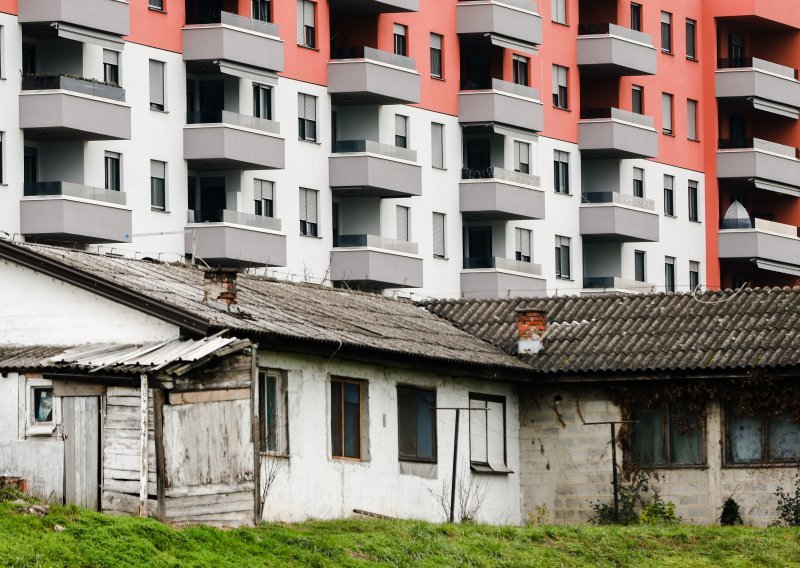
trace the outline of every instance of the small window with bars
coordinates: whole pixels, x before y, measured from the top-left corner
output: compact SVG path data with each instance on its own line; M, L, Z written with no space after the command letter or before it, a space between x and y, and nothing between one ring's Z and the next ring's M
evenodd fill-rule
M265 180L254 179L254 209L255 215L267 217L274 217L274 182Z

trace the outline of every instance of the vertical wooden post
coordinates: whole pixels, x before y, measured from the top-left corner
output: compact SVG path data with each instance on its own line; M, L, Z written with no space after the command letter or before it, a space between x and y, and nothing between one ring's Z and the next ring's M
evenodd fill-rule
M146 374L140 376L140 479L139 512L139 517L147 517L148 489L148 384L148 378Z
M155 422L154 426L156 461L157 497L158 502L157 511L157 518L164 523L166 519L166 498L165 494L166 472L165 445L164 441L163 422L164 392L161 387L154 389L154 418Z
M254 501L255 505L254 518L256 527L261 523L263 512L264 503L262 502L261 485L261 442L260 437L261 433L260 422L261 421L259 403L258 356L258 344L253 344L251 348L251 411L252 420L251 424L254 455Z

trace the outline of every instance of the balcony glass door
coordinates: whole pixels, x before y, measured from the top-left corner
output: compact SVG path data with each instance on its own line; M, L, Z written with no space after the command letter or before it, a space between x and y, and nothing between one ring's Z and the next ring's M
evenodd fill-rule
M492 268L492 231L491 227L467 227L467 241L465 249L466 255L464 268Z
M24 147L24 182L26 185L36 183L38 180L38 153L36 148L30 147Z
M199 216L196 214L196 220L202 222L218 222L222 220L222 212L226 207L226 202L225 179L214 177L212 178L201 178L200 185Z
M465 167L470 173L486 172L490 169L491 163L490 139L473 139L466 141L466 146Z
M744 67L745 51L745 39L742 33L730 32L728 36L728 55L730 63L730 67L735 68Z

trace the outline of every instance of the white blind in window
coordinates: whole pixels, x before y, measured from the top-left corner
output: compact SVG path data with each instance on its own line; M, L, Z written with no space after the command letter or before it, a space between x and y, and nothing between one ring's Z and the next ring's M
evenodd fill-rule
M304 1L304 25L310 27L315 27L315 3L308 0Z
M299 118L316 121L316 97L310 95L300 94L298 96L298 114Z
M397 239L403 241L409 241L409 207L399 206L396 207Z
M559 87L567 87L567 73L568 69L565 67L557 65L553 65L552 71L553 79L553 94L559 94Z
M164 66L163 62L150 60L149 65L150 91L150 103L164 106Z
M445 255L445 214L433 212L433 255L444 257Z
M151 177L161 179L165 179L166 169L166 163L161 161L151 160Z
M308 221L308 216L307 199L307 195L306 195L309 190L300 187L299 194L299 217L301 221Z
M395 127L397 136L407 137L407 117L402 115L396 114L395 117Z
M296 12L297 22L297 41L298 45L305 45L304 13L305 0L297 0L297 8Z
M438 168L444 168L444 142L443 135L444 127L442 124L432 123L431 127L432 139L432 166Z
M119 61L119 52L111 50L105 49L103 51L103 63L105 64L118 65Z
M530 149L528 144L523 142L516 141L514 142L515 150L515 171L528 171ZM522 165L526 166L523 169Z
M552 21L559 23L566 23L567 20L566 15L566 0L552 0Z
M274 199L274 186L273 182L264 180L260 180L256 179L254 182L254 200L268 199L270 200Z
M317 191L308 189L306 191L306 214L307 216L305 220L311 223L317 223Z
M505 468L505 434L504 403L496 401L490 401L486 403L487 407L487 461L492 468L501 470Z
M687 103L688 127L688 138L692 140L697 140L697 102L693 100L688 100Z
M521 255L529 257L531 256L531 231L526 229L516 228L516 250L521 253Z
M400 36L405 36L406 34L406 28L404 25L398 24L394 24L394 34Z
M477 463L488 463L487 435L487 412L483 410L469 410L470 461ZM487 401L470 399L469 409L487 409Z
M432 33L431 36L431 47L435 49L441 50L442 48L442 36L437 34Z
M662 110L663 126L663 130L670 132L673 130L672 109L672 95L664 93L662 96Z

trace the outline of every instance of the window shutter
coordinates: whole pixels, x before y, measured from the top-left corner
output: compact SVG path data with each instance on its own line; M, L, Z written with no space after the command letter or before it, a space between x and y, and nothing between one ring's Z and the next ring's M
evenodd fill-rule
M445 229L445 214L433 212L433 255L444 257L445 255L445 241L444 237Z
M409 208L407 207L398 205L396 208L397 239L403 241L409 241L409 236L408 226L409 224Z
M158 61L150 60L149 64L150 86L150 103L164 106L164 64Z
M688 138L692 140L697 140L697 102L693 100L688 100L687 104L688 126Z
M151 178L165 179L166 167L165 162L151 160Z
M297 41L298 45L305 45L304 13L305 0L297 0L297 10L296 14L297 20Z
M431 48L441 50L442 48L442 36L437 34L432 33L431 36Z
M300 187L299 193L299 217L301 221L308 221L307 195L308 190Z
M470 436L470 461L477 463L488 463L487 434L487 412L480 410L469 410L470 417L469 422L470 428L469 432ZM487 402L480 400L470 399L470 408L481 409L487 408Z
M105 49L103 51L103 64L119 65L119 52L111 50Z
M552 71L552 92L555 96L559 94L559 66L553 64Z
M304 119L305 117L305 99L306 95L302 94L298 94L298 118Z
M505 431L504 404L501 402L490 401L486 403L487 409L486 415L487 427L487 460L489 464L493 469L500 470L505 469Z
M530 237L531 231L526 229L516 228L516 250L520 252L522 256L531 257L531 239Z
M308 120L316 121L316 97L309 95L305 95L305 112L304 117Z
M304 1L304 25L308 27L315 27L315 3L308 0Z
M664 93L662 96L662 106L663 128L666 131L673 131L672 110L672 95Z
M317 205L318 191L307 189L307 221L311 223L317 223L317 213L318 203Z
M431 127L432 137L432 163L433 167L442 168L444 167L444 158L443 154L444 150L443 131L444 128L442 124L432 123Z
M395 127L396 135L398 136L407 137L407 118L404 116L396 113L395 118Z
M406 33L406 27L400 24L395 23L393 27L394 29L394 35L405 37Z
M274 182L268 181L260 180L261 188L261 199L274 200Z

